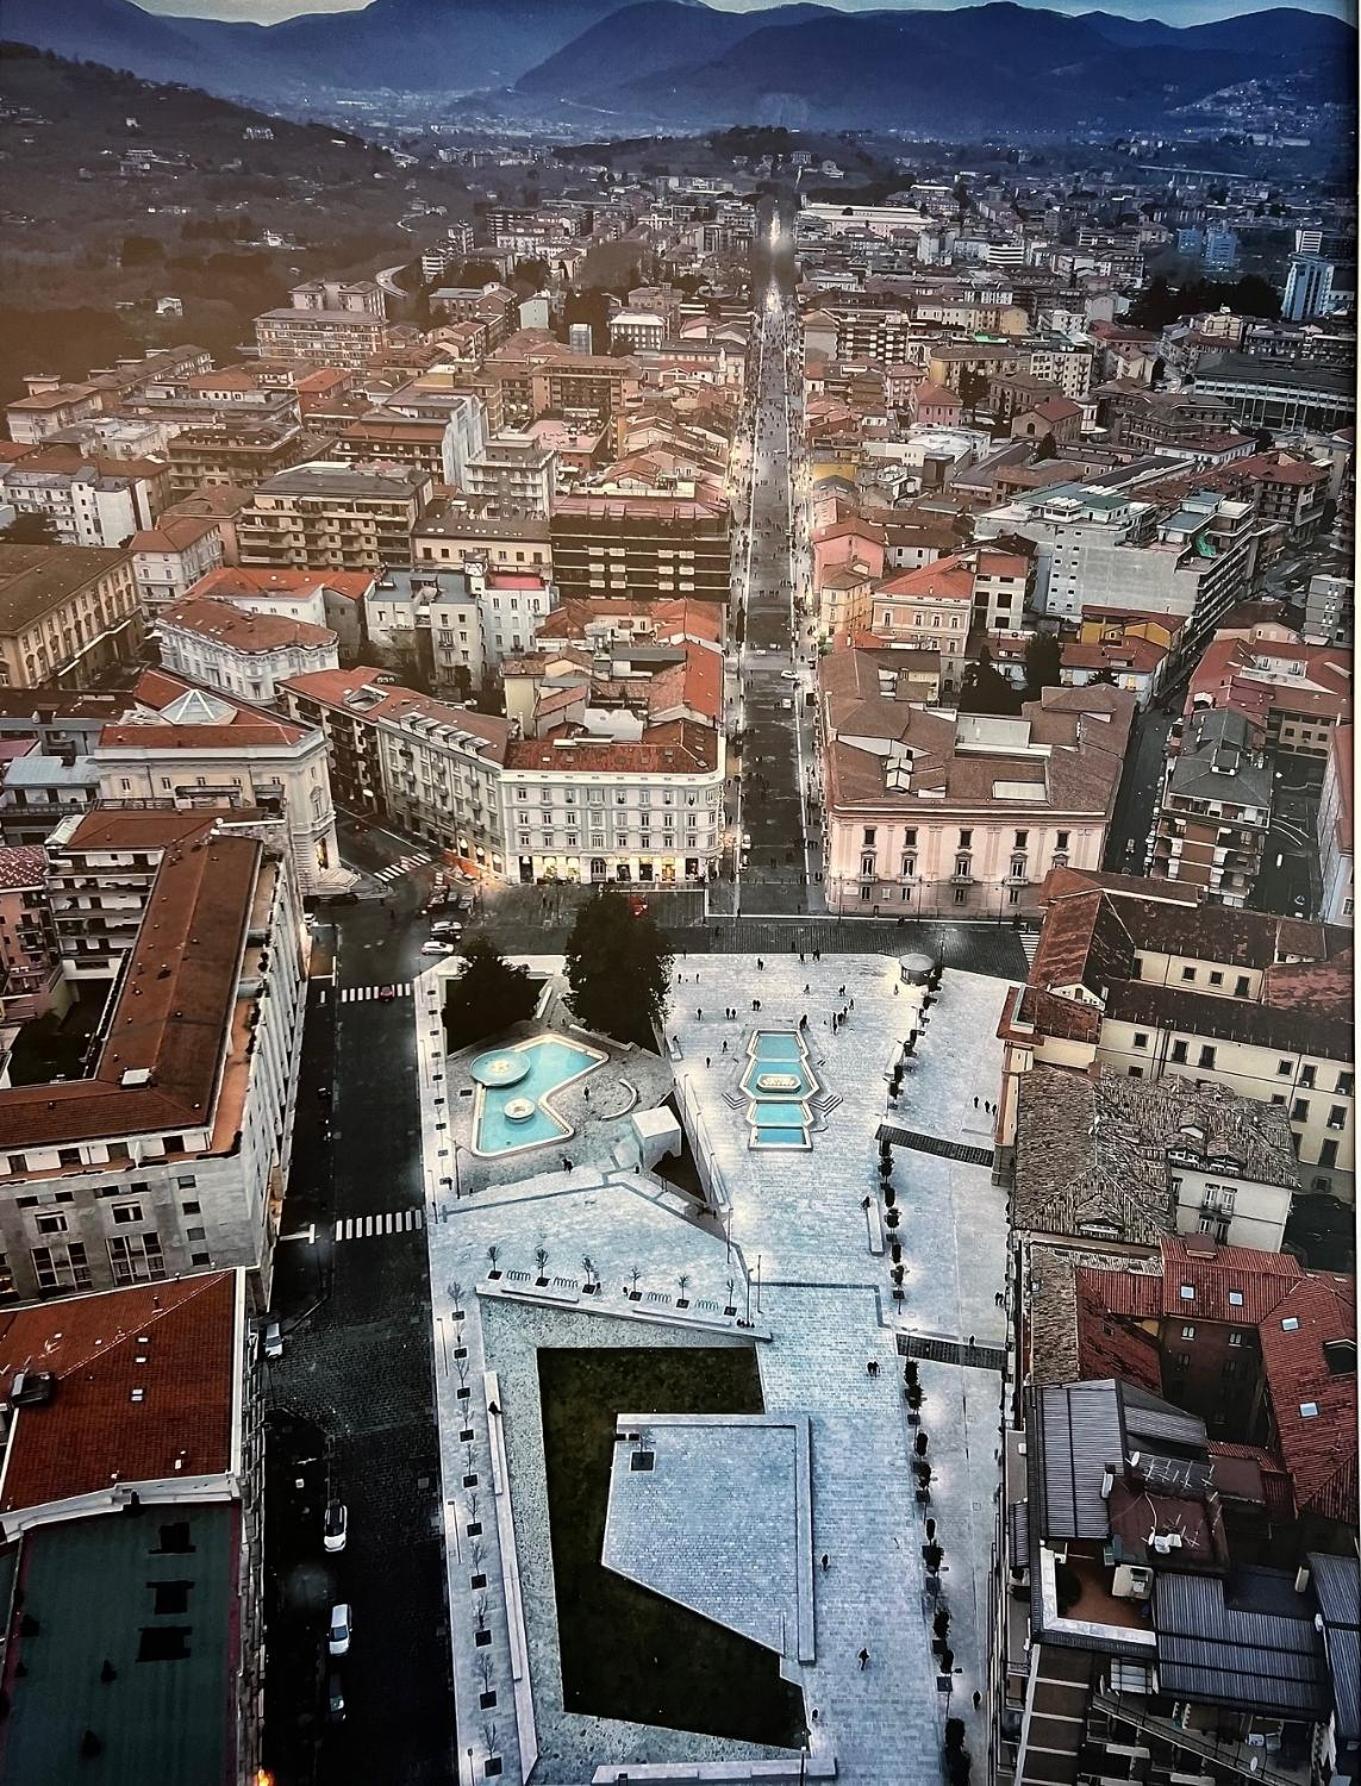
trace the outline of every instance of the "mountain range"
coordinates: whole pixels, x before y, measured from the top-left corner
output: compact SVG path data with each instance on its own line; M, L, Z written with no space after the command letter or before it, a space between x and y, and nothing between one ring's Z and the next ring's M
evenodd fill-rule
M250 101L294 104L387 89L433 94L499 93L513 107L582 107L630 126L639 121L678 127L740 122L906 128L938 133L1150 126L1214 92L1255 81L1261 93L1346 102L1354 91L1355 27L1332 16L1283 7L1188 27L1093 12L1075 16L1009 3L848 13L818 4L787 4L739 14L689 0L375 0L361 11L306 15L270 26L149 14L127 0L4 0L3 33L13 40L127 69L145 78L186 82Z

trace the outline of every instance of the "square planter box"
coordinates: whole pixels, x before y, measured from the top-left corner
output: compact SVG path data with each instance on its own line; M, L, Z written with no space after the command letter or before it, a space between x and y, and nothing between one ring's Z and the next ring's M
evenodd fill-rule
M469 1524L467 1528L467 1536L471 1538L481 1536L483 1529L481 1521L474 1521Z
M488 1710L494 1708L497 1703L497 1693L493 1691L487 1691L479 1695L480 1710Z
M487 1576L483 1573L479 1573L470 1577L470 1589L476 1590L484 1589L487 1584Z
M492 1640L492 1633L488 1630L475 1631L475 1645L478 1647L484 1647L489 1646Z

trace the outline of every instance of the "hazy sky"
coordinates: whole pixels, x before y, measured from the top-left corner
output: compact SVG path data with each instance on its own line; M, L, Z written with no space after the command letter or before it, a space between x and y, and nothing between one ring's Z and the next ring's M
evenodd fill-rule
M1137 18L1157 17L1171 24L1190 24L1282 4L1282 0L1021 0L1026 4L1045 4L1058 11L1077 13L1098 9ZM369 0L137 0L147 10L161 13L271 22L306 12L347 11L367 4ZM1284 0L1309 10L1350 17L1354 10L1350 0ZM911 4L913 0L823 0L847 10L873 10L896 4ZM727 10L757 10L775 0L709 0ZM968 4L978 0L920 0L921 4Z

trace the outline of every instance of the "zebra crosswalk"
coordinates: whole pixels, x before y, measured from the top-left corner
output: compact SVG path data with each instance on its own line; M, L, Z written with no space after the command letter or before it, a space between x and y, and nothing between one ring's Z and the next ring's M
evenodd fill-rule
M376 871L373 878L382 883L389 884L418 868L431 862L433 858L430 853L421 851L404 856L394 863L380 870Z
M335 1225L333 1239L337 1243L417 1231L424 1227L424 1213L422 1209L415 1208L399 1211L390 1211L372 1215L341 1218Z
M341 1003L364 1002L379 999L384 990L390 990L395 997L404 998L412 996L412 983L408 982L391 982L384 985L375 984L353 987L344 987L336 989L336 1000Z

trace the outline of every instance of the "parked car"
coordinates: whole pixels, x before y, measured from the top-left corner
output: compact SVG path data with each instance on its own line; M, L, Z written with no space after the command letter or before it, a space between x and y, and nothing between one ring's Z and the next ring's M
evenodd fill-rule
M271 1318L267 1321L263 1330L262 1345L265 1359L276 1360L283 1356L283 1337L279 1321Z
M449 956L457 953L457 946L452 942L433 938L421 946L420 954L424 956Z
M338 1672L332 1670L327 1676L327 1709L330 1720L337 1723L343 1721L345 1716L345 1702L342 1682Z
M781 671L781 680L788 682L797 682L799 679L799 672L795 669L789 668Z
M432 938L442 938L447 939L461 935L464 927L461 922L450 919L442 919L433 924L431 930Z
M349 1603L337 1603L331 1608L327 1641L329 1654L333 1656L342 1656L348 1653L352 1635L352 1610Z
M347 1507L342 1501L333 1499L327 1502L323 1517L323 1540L325 1552L338 1553L345 1549L347 1539L348 1523Z

